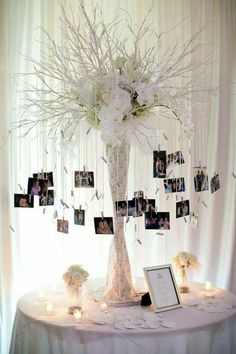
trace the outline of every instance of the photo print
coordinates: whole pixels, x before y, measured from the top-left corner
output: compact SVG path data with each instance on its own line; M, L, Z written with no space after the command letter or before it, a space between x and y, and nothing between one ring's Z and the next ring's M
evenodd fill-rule
M142 216L145 212L147 212L152 209L154 210L155 208L155 199L150 199L144 198L144 194L143 191L139 191L134 193L134 199L133 197L134 205L133 203L131 204L135 207L134 208L133 216L136 217Z
M216 174L212 179L211 177L210 185L211 189L211 193L213 193L217 191L219 188L220 190L220 187L219 174Z
M33 178L37 179L40 180L38 179L43 179L48 181L47 186L48 184L48 188L52 187L54 186L53 181L53 172L43 172L39 173L35 173L33 174Z
M164 187L165 193L171 193L180 192L184 192L185 190L185 182L183 177L179 177L181 178L165 179L164 180Z
M189 206L189 200L186 200L178 202L176 204L176 218L184 217L185 216L189 215L190 211Z
M156 178L166 178L166 151L153 151L153 177Z
M114 234L113 219L112 217L94 217L94 221L95 231L96 234Z
M149 229L166 230L170 229L170 213L168 212L156 212L152 210L152 211L147 212L143 215L145 215L145 229Z
M47 195L41 195L39 199L39 206L50 206L54 205L54 191L52 190L48 190Z
M33 208L34 206L34 196L27 194L14 194L14 207L25 208Z
M84 187L87 188L93 188L94 186L94 173L90 171L75 171L75 187L78 188Z
M28 178L28 194L42 196L40 195L47 196L48 192L48 183L49 183L47 179L41 179L31 178L32 177Z
M125 200L121 201L117 201L115 202L116 212L116 216L119 217L123 217L128 216L128 205L127 201L123 201Z
M155 210L155 199L142 199L140 203L141 212L143 213L148 212L152 210Z
M85 225L85 210L79 209L74 209L74 224L77 225Z
M128 208L127 212L127 216L133 217L137 216L136 215L135 200L134 199L132 200L128 200L128 204L127 208Z
M199 167L195 167L194 170L194 183L195 191L198 192L205 191L209 189L208 182L208 176L206 172L206 168L204 166L203 168Z
M197 229L198 223L198 215L193 212L190 212L190 224L193 228Z
M40 179L39 181L37 178L33 178L29 177L28 180L28 182L27 193L31 195L35 195L37 196L41 195Z
M181 151L176 151L178 152L172 153L167 155L167 167L174 166L172 165L179 164L183 164L185 162Z
M59 232L68 234L69 226L69 222L67 220L61 219L57 219L57 231Z

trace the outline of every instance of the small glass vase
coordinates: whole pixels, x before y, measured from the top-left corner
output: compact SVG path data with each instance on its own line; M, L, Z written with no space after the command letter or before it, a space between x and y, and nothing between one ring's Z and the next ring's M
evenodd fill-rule
M82 287L78 287L76 288L72 286L67 286L68 305L68 312L69 314L73 314L75 310L81 310L82 306Z
M182 267L180 270L180 279L179 292L182 293L189 293L190 291L190 289L188 283L188 274L185 268L186 267Z

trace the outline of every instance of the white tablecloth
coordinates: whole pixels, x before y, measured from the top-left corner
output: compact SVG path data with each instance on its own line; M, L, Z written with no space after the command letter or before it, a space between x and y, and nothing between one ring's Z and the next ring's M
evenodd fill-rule
M236 297L232 294L218 288L214 293L218 297L223 298L232 304L233 308L225 312L217 313L211 313L199 310L196 306L187 306L158 314L163 321L174 323L176 328L165 328L161 326L154 329L144 329L140 328L130 329L115 329L114 324L106 325L75 323L73 316L68 314L65 297L60 294L51 296L54 307L53 315L45 314L46 303L38 301L37 293L31 293L22 297L18 303L12 335L10 354L223 354L236 354ZM183 295L183 303L189 304L188 300L197 292L195 287L192 293ZM136 311L150 313L150 307L142 308L136 305ZM134 306L120 309L128 314L133 312Z

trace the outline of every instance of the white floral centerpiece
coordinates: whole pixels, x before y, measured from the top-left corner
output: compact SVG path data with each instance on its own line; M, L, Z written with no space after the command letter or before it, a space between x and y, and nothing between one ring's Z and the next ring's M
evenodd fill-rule
M183 292L188 292L188 285L187 287L188 281L188 276L191 271L194 272L198 272L200 268L200 264L196 256L192 254L187 252L181 251L176 256L172 258L172 262L174 269L177 273L179 277L181 282L180 287L180 291Z
M54 39L43 29L44 38L41 43L40 59L26 57L33 67L28 74L23 73L24 78L31 80L22 91L23 95L20 118L17 125L24 137L32 128L37 127L51 138L61 138L72 143L78 143L78 132L82 123L99 130L106 147L106 155L114 212L114 236L111 243L105 295L110 299L126 301L135 295L132 283L131 269L124 234L124 219L115 216L115 200L125 200L128 174L130 146L135 143L143 150L154 150L157 146L157 131L168 129L169 133L176 134L176 129L169 129L170 125L177 123L183 136L191 137L193 128L189 108L207 101L207 93L213 91L206 88L205 66L209 58L199 61L199 50L201 51L200 31L194 34L184 43L178 44L174 41L173 47L161 48L169 32L158 33L154 31L147 15L139 26L132 23L131 16L123 11L110 22L104 20L101 9L95 6L91 12L90 2L81 0L77 18L72 14L68 14L62 6L61 24L63 45L57 44ZM66 278L70 279L69 273Z
M62 7L61 27L65 45L60 45L44 30L45 39L41 44L42 48L41 59L27 58L33 65L33 71L23 75L31 78L35 84L29 84L23 91L22 115L18 125L22 128L23 134L27 134L33 127L42 124L50 137L54 137L62 133L66 139L70 140L75 136L77 127L83 120L88 122L90 126L101 130L101 137L104 142L113 146L122 143L124 139L137 140L141 145L152 143L155 136L153 129L160 128L160 117L177 121L187 134L191 134L193 128L187 107L191 104L201 105L209 99L207 93L213 91L206 88L206 80L204 68L208 62L207 58L201 62L193 60L198 54L202 47L200 43L200 33L196 33L181 46L175 44L166 51L161 50L166 33L157 33L153 31L147 15L140 25L133 24L130 18L117 16L112 22L106 23L95 7L93 14L89 15L82 0L77 19L71 13L71 20ZM160 109L153 120L148 119L156 106ZM194 86L191 84L194 77Z
M63 278L66 284L68 293L70 300L69 306L69 310L74 307L81 307L81 288L87 279L89 275L90 274L79 265L71 265L68 269L63 275Z

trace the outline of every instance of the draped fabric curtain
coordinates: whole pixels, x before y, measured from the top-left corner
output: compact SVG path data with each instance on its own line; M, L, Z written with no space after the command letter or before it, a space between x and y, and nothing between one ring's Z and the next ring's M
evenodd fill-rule
M103 159L105 151L98 132L92 130L88 135L86 126L81 126L74 143L65 142L62 138L55 142L50 140L38 130L23 139L17 130L6 139L13 122L17 120L18 110L22 97L21 90L25 84L13 76L18 73L33 71L32 67L20 53L30 57L40 58L40 41L44 40L38 27L42 26L54 38L63 45L58 19L61 14L61 8L57 0L2 0L0 5L0 136L0 297L1 353L7 354L17 299L24 293L33 289L44 287L48 289L61 281L62 274L70 264L82 264L89 272L91 277L106 277L110 236L95 235L93 216L112 216L112 203L108 188L108 179L106 165ZM236 134L236 6L235 0L153 0L113 1L112 7L109 0L103 0L102 4L103 16L109 21L119 14L127 15L118 8L126 10L135 22L140 24L148 10L152 9L148 19L158 32L166 32L162 51L177 42L183 45L190 36L202 29L200 39L203 44L200 61L210 52L212 60L205 73L209 87L217 87L215 95L210 96L207 104L200 104L197 109L188 108L191 118L195 125L195 135L190 143L176 138L179 128L167 126L168 143L162 135L157 137L162 148L169 153L182 149L185 157L185 164L175 170L176 177L184 175L186 183L185 199L190 199L190 207L198 216L198 226L196 230L182 219L175 220L175 195L167 199L161 182L152 178L152 152L144 152L134 145L131 149L129 177L127 195L130 200L136 190L144 190L148 198L155 198L160 211L171 211L171 230L162 235L144 229L143 219L138 217L126 224L126 238L133 276L142 276L144 266L169 263L177 251L186 250L196 255L202 265L200 274L193 279L197 281L211 280L214 285L236 292L235 268L236 262L235 204L236 200L236 156L235 152ZM35 209L21 210L14 208L14 194L26 190L28 177L42 170L54 173L56 200L54 207L39 208L35 200ZM219 172L220 190L213 194L209 191L198 193L194 192L193 169L200 164L207 167L209 179ZM74 190L74 170L82 170L84 166L95 174L95 188ZM85 226L73 225L73 207L79 208L81 204L86 211ZM69 235L56 232L55 210L60 218L69 219ZM78 10L79 1L65 1L61 1L69 15ZM85 0L85 7L90 14L95 3ZM95 189L106 197L99 200L94 197ZM69 210L62 207L60 198L69 205ZM160 191L155 195L158 186Z

